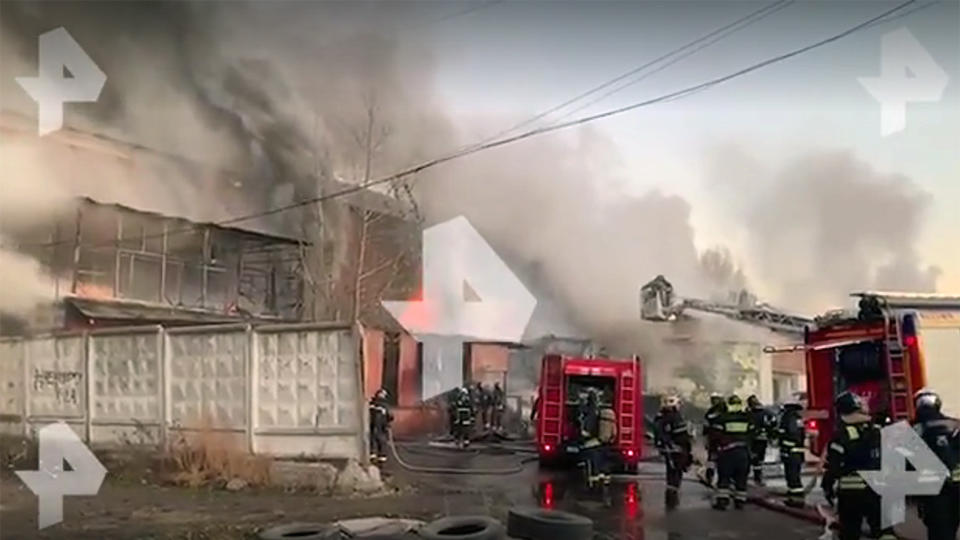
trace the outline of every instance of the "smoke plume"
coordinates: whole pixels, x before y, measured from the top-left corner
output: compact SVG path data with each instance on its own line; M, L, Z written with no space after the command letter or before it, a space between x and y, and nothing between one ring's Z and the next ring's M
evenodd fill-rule
M725 201L733 211L741 213L749 242L749 260L753 262L753 273L771 299L783 305L814 314L830 307L844 305L849 292L867 289L903 290L925 292L935 292L939 269L921 264L916 247L931 198L910 179L901 175L879 173L847 151L813 151L797 155L781 167L766 167L741 149L728 147L715 154L710 175L714 189L729 196Z

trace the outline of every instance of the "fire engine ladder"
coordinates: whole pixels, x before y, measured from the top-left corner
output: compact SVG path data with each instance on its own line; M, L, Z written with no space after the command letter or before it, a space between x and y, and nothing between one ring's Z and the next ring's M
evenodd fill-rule
M894 422L911 419L913 409L913 403L910 395L911 383L909 370L906 364L906 358L902 340L900 321L896 314L891 314L888 310L884 310L885 338L885 344L889 384L891 395L891 417Z
M636 375L632 372L623 371L621 375L619 390L618 409L617 414L619 426L618 429L618 440L621 445L633 446L635 433L634 432L636 409Z
M555 445L559 445L561 441L563 425L562 418L565 405L563 387L563 359L558 356L549 359L545 364L546 373L543 391L542 419L543 433L548 442Z

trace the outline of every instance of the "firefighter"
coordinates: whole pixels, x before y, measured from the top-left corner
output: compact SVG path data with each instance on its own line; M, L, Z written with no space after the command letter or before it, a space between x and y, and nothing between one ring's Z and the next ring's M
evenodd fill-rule
M869 486L858 471L881 469L881 430L865 412L862 400L854 393L844 392L836 398L836 407L840 420L838 428L828 447L822 486L824 494L830 504L836 499L840 534L840 540L856 540L861 538L862 524L866 520L873 538L884 540L896 540L892 529L881 529L881 498Z
M716 422L725 407L724 399L720 393L713 393L710 397L710 406L705 414L704 421L703 433L705 441L705 449L707 453L707 463L705 475L707 484L712 485L715 476L717 452L716 446L718 435Z
M804 445L805 441L805 435L803 419L801 415L802 407L798 401L789 401L783 404L783 412L778 422L777 437L779 442L780 456L787 484L786 505L794 507L803 507L805 495L801 479L801 472L805 457Z
M938 457L947 467L950 473L938 495L919 498L920 516L927 527L928 540L955 540L960 526L960 420L948 417L941 412L942 402L938 394L930 390L921 390L915 396L915 418L914 429Z
M498 432L501 432L503 428L503 417L505 410L505 394L499 382L495 382L492 390L490 394L491 424L493 429Z
M747 400L748 411L751 417L751 421L755 428L754 436L751 442L751 463L754 482L760 486L764 486L763 475L763 464L765 460L767 448L772 430L772 421L769 413L759 400L756 395L750 395Z
M750 469L750 446L754 431L754 427L740 397L732 394L727 400L725 409L715 421L717 436L717 470L718 474L717 489L713 505L715 509L726 510L732 497L736 509L742 509L746 501L747 482Z
M469 389L465 387L460 387L453 405L454 411L454 435L455 441L458 447L464 447L469 446L473 429L475 413L473 400L471 398Z
M388 396L387 390L380 388L371 399L369 403L370 441L371 446L370 451L372 462L381 464L387 461L386 451L389 426L393 419L393 415L389 409Z
M666 464L666 503L669 508L676 507L679 502L679 492L683 475L690 466L692 451L692 442L688 424L680 411L680 398L670 395L663 399L660 410L654 420L656 428L655 433L655 444L664 457Z
M487 431L490 427L490 409L489 411L490 399L489 392L484 388L481 382L476 382L472 392L472 396L475 413L479 424Z
M600 482L608 485L611 479L609 474L609 461L601 439L600 426L600 415L599 398L597 390L592 388L587 391L586 395L582 396L578 408L578 423L580 439L580 448L586 462L587 470L587 481L590 486Z

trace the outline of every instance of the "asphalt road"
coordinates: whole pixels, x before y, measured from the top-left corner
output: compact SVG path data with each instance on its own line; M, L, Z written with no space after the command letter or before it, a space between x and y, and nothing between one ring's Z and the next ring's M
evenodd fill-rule
M638 478L618 478L606 489L588 489L575 471L541 471L536 462L529 462L520 473L508 475L475 475L417 474L402 470L395 463L389 468L398 480L416 485L420 493L434 495L465 490L480 494L494 513L499 513L514 505L536 505L574 512L592 518L600 537L635 540L766 539L775 537L779 540L815 540L823 533L822 529L796 519L751 505L742 510L716 511L710 508L710 490L694 481L684 483L679 508L666 511L664 498L663 465L655 463L643 463ZM480 469L504 469L516 464L521 457L418 450L414 453L401 449L402 456L410 465L421 466Z

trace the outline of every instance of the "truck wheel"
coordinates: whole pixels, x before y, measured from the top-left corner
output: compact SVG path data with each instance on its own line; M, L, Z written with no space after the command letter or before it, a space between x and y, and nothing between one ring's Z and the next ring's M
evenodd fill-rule
M505 536L504 527L500 522L487 516L450 516L434 521L419 529L419 537L426 540L502 540Z
M317 523L289 523L291 524L277 526L263 531L258 535L261 540L286 540L290 539L311 540L338 540L340 537L340 531L339 527Z
M561 511L529 507L527 508L514 508L509 511L507 531L510 537L529 539L572 540L591 540L593 536L593 521L583 516Z

